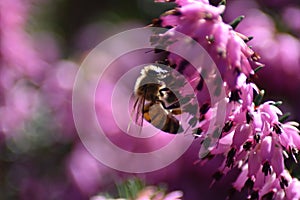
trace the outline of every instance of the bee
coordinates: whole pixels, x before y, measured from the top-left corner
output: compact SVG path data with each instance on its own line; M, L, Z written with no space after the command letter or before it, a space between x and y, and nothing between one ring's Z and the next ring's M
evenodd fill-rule
M180 122L174 115L178 115L182 113L179 102L178 98L175 93L165 86L175 80L173 78L169 70L163 68L155 65L148 65L141 70L141 74L136 81L134 91L137 98L134 104L133 109L136 113L135 121L143 126L143 120L145 120L152 124L155 127L165 132L173 134L184 132Z

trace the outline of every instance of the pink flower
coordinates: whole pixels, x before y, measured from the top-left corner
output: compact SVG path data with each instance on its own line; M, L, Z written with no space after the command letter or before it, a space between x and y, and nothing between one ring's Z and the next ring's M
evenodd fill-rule
M0 115L2 119L0 123L0 132L9 137L12 133L16 134L22 132L28 123L33 120L34 116L41 106L41 97L38 91L38 89L41 83L46 67L48 67L47 63L40 58L40 54L34 47L33 38L24 30L26 25L30 4L26 3L26 1L14 0L2 0L0 6L0 36L1 40L0 45L0 90L1 94L0 111Z
M285 189L287 199L294 200L300 199L300 192L299 187L300 189L300 181L298 179L294 178L293 178L291 182L290 182L288 187L286 189L286 191Z
M276 95L280 94L285 97L286 100L284 105L289 106L293 106L293 109L289 109L292 115L296 117L299 121L299 114L295 111L299 110L299 105L295 102L299 102L299 97L294 95L294 91L299 91L300 75L295 71L299 71L299 64L300 56L299 52L300 43L298 39L299 37L299 20L296 19L299 14L299 8L295 5L285 3L283 7L278 7L278 15L283 20L282 24L285 28L275 26L279 22L258 8L264 4L259 3L259 6L254 0L245 2L241 0L230 2L225 13L224 18L231 21L237 16L241 15L245 15L245 19L239 25L236 30L240 31L249 36L254 36L253 40L248 43L261 56L261 61L266 65L266 70L261 70L258 72L259 78L256 82L259 84L264 86L264 89L269 90L268 94ZM265 4L268 3L275 5L277 3L264 1ZM279 81L281 80L294 80L292 81ZM289 29L287 34L285 31Z
M243 145L252 133L252 127L251 129L250 125L246 124L240 124L236 127L235 132L233 138L232 144L233 146L234 147L238 149L241 145Z
M177 31L185 34L191 37L202 45L208 52L215 62L227 87L226 89L231 89L236 87L237 78L240 73L241 72L247 75L253 74L252 66L256 66L263 65L257 62L258 57L254 53L254 51L247 46L243 40L246 37L234 31L231 26L223 22L221 15L224 11L225 7L223 5L216 7L200 1L186 1L182 4L177 2L181 7L175 8L175 10L165 13L161 18L161 25L164 27L173 27L165 33L160 35L160 37L172 40L173 42L176 38L176 33ZM171 64L175 64L179 72L186 73L189 69L189 63L183 64L184 62L181 58L171 53L169 56L169 60ZM170 52L176 46L176 42L169 46Z
M298 149L300 149L300 143L299 130L295 127L298 126L298 123L288 122L284 124L282 124L282 132L279 136L279 140L282 145L289 151L290 151L295 148Z
M70 176L74 183L81 192L83 194L87 196L89 196L96 193L99 189L100 185L100 183L105 184L105 180L103 180L105 175L109 169L100 164L96 159L89 154L85 148L80 144L81 145L76 145L73 151L68 160L67 167L69 172L69 176Z
M174 191L169 193L165 193L163 190L159 190L157 187L153 186L147 186L136 194L137 195L135 199L136 200L178 200L182 199L183 195L184 194L180 191ZM117 199L112 198L108 198L98 195L100 196L95 196L90 199L91 200L125 200L125 198L115 198Z
M263 167L262 170L266 176L272 172L272 169L276 174L278 176L283 172L284 168L282 149L278 143L276 143L275 139L270 136L266 136L262 141L261 143L257 145L255 149L250 153L249 160L249 176L256 175L261 166Z
M254 83L251 83L250 76L254 74L252 67L263 66L258 61L259 57L244 41L247 37L237 32L230 26L223 22L221 15L224 11L222 6L216 7L204 3L193 1L185 1L180 7L170 12L166 12L161 18L163 27L172 27L165 33L159 36L173 42L168 47L172 53L172 48L178 48L175 42L177 38L176 31L186 34L200 43L207 51L215 61L225 83L227 108L224 127L215 127L214 133L220 133L220 136L208 135L209 131L208 123L215 118L215 111L216 105L210 105L209 109L202 113L200 111L200 121L198 129L202 131L199 139L203 146L209 151L209 155L204 158L220 154L224 154L224 159L220 168L224 175L230 168L237 167L242 169L242 173L234 185L240 191L245 185L253 182L253 186L250 190L249 195L253 197L264 198L262 197L273 196L280 199L284 198L285 194L282 189L288 187L288 182L283 176L287 173L284 169L284 162L283 153L284 149L291 152L299 148L300 141L299 132L296 128L288 123L282 124L279 120L279 116L283 114L273 101L268 101L261 104L257 98L260 98L261 92ZM181 58L174 54L170 53L168 57L171 64L175 64L177 70L189 77L196 77L190 68L191 66ZM200 109L204 104L202 103L203 99L199 95ZM267 20L261 22L268 24ZM204 88L200 87L202 93Z
M173 1L177 2L175 3L182 6L185 5L189 4L193 2L196 3L200 3L209 4L208 0L154 0L156 2L175 2Z
M287 25L288 26L297 33L299 34L300 28L300 24L298 20L295 20L300 17L300 8L298 7L290 6L286 8L285 8L283 12L283 17L284 21Z

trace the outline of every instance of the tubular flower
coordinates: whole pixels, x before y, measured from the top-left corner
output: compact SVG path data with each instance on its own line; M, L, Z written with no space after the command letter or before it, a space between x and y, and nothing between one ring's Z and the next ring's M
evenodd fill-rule
M295 155L300 147L298 124L294 122L284 122L281 110L277 107L278 102L269 101L261 103L264 92L255 85L252 80L255 75L255 69L264 65L258 62L259 57L246 43L249 38L233 30L239 22L234 22L229 25L223 22L222 15L226 6L222 5L216 7L211 5L206 1L187 0L183 1L178 0L176 8L163 14L153 25L168 28L166 32L156 35L157 39L153 43L156 47L165 46L167 51L167 59L170 65L186 76L195 89L200 107L199 122L194 132L203 148L207 150L207 154L198 153L203 162L217 155L223 155L223 161L217 174L225 174L233 167L241 169L241 173L233 184L233 188L240 191L244 188L248 189L248 199L300 199L299 180L292 177L285 168L283 155L292 156L295 160ZM225 90L225 98L213 103L208 98L206 84L203 79L211 76L212 78L205 81L214 81L213 70L207 69L204 74L202 68L193 71L193 66L181 57L173 53L172 49L181 46L177 43L180 39L178 32L185 34L197 41L209 54L215 63L223 80L222 86ZM218 120L217 106L222 101L226 101L225 121L221 126L210 127L210 122ZM199 56L192 52L191 57Z
M278 116L283 113L275 106L275 102L269 101L257 106L253 103L252 94L243 95L243 92L248 91L243 89L251 86L245 82L245 87L240 87L239 98L237 101L232 101L228 98L226 121L223 128L217 145L210 147L210 153L208 157L220 154L224 155L223 165L220 168L223 173L227 172L227 168L237 167L243 169L237 180L233 185L235 189L240 190L248 185L250 180L256 187L251 189L249 194L252 199L256 195L261 199L267 195L273 195L280 199L286 198L287 193L284 192L291 182L282 178L289 173L285 170L283 153L293 156L299 150L299 130L294 126L298 123L291 122L281 123ZM207 137L205 127L201 127L204 132L202 138L202 142ZM281 196L278 196L277 190L281 192ZM274 181L279 184L273 184Z
M247 37L235 31L232 26L223 22L221 15L224 12L225 6L221 5L217 7L211 5L206 1L193 1L175 1L180 7L175 8L174 10L168 11L161 16L160 20L158 20L159 24L154 24L169 29L166 33L159 35L163 38L172 38L168 40L175 40L174 35L178 32L188 35L202 45L207 51L213 59L221 73L223 79L227 84L230 89L235 88L237 78L240 73L248 74L255 74L251 66L258 66L263 65L257 62L259 58L252 49L247 46L244 40L248 40ZM181 72L184 72L188 67L189 63L186 62L180 57L170 53L169 58L170 64L175 64L177 69ZM171 46L168 47L171 51Z

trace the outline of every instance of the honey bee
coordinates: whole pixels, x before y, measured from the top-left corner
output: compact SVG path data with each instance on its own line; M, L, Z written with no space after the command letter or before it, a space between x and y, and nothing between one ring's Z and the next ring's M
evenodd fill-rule
M143 125L143 121L144 119L150 123L155 127L165 132L173 134L184 132L180 122L174 115L178 115L182 113L179 102L178 98L175 93L165 86L172 82L173 77L171 76L171 72L158 66L154 65L148 65L141 70L141 74L136 81L134 91L137 98L134 104L133 109L136 113L135 120L137 124L140 121L141 128Z

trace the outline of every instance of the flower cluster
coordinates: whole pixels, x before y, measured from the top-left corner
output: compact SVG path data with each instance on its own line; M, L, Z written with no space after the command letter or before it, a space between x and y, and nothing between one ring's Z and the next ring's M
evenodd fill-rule
M252 49L248 47L244 41L248 41L249 38L233 30L233 27L223 22L221 15L225 11L225 6L221 5L217 7L212 6L206 1L175 1L180 7L174 9L174 10L166 12L155 25L159 22L159 25L166 28L170 28L167 32L161 35L161 37L169 38L176 35L175 33L178 32L185 34L193 39L203 46L216 63L224 81L230 89L235 88L236 84L236 80L239 74L243 73L247 75L254 74L253 68L260 66L262 66L262 64L258 62L259 57ZM172 65L176 65L176 69L180 72L184 72L188 66L189 63L178 56L171 53L168 58L168 59ZM172 47L171 45L167 48L172 52Z
M244 84L237 91L239 98L235 100L228 99L226 118L226 122L221 132L221 136L217 146L212 147L211 155L221 154L225 155L222 166L220 168L220 174L227 173L228 168L237 167L242 169L242 173L234 185L238 191L245 187L251 190L251 199L258 196L262 198L267 196L278 195L277 191L283 193L291 189L291 185L292 179L287 176L291 176L285 171L283 154L294 157L300 147L300 142L299 131L295 126L299 125L294 122L289 122L283 123L277 115L283 115L276 105L277 102L269 101L259 105L255 105L253 98L253 89L256 89L253 84L247 84L245 79ZM294 197L299 197L297 192ZM293 180L296 181L300 182L296 179Z
M24 31L27 17L28 15L28 5L19 0L9 1L5 0L1 2L0 9L0 36L1 40L0 47L0 91L1 95L0 108L0 114L1 118L0 127L0 133L7 134L24 129L24 120L31 118L36 109L40 105L37 89L40 78L43 77L43 68L47 65L39 57L37 51L35 51L33 42L27 32Z
M266 69L259 72L259 80L257 80L257 84L262 86L270 92L267 93L276 96L285 96L285 105L290 105L294 107L294 109L288 109L299 122L300 117L297 111L299 108L299 97L294 95L294 91L298 91L300 87L300 74L295 72L300 70L300 56L299 27L298 17L300 14L300 8L290 2L289 6L283 6L278 9L272 9L270 12L264 13L256 1L252 0L247 2L239 1L234 1L229 4L223 17L229 20L234 19L236 15L244 15L246 16L242 23L236 29L247 35L256 36L248 44L256 48L255 49L261 57L261 61L266 65ZM275 21L270 15L274 15L278 16ZM294 80L292 81L281 81L283 80Z
M8 138L22 133L28 129L31 123L45 113L52 111L55 116L58 126L64 126L59 122L66 121L70 126L73 121L70 112L71 107L69 102L71 97L71 91L77 69L77 65L70 61L58 61L58 51L56 43L50 34L36 34L36 37L32 37L26 30L27 20L29 17L29 13L32 8L30 2L17 0L9 1L5 0L1 2L0 12L0 35L1 39L0 48L0 93L1 91L0 112L1 119L0 126L0 133ZM67 127L62 127L65 129L74 129Z
M252 80L257 69L264 65L258 62L259 57L246 43L251 39L234 30L242 18L238 18L229 25L223 22L222 15L226 6L221 4L217 8L205 0L175 0L178 7L162 15L159 20L155 21L154 25L169 28L166 32L158 36L169 41L167 50L171 51L176 41L176 32L180 32L191 37L204 47L216 64L224 82L223 86L226 92L226 111L225 122L222 127L215 127L214 134L209 134L209 122L218 117L215 111L217 104L208 106L200 102L200 122L197 131L201 143L209 150L209 154L202 157L202 162L217 155L224 155L222 164L219 169L217 179L234 167L241 169L241 173L234 185L235 190L248 189L248 198L253 199L275 198L280 199L300 199L299 186L300 182L289 174L284 165L284 155L294 158L300 147L300 140L299 131L295 122L285 122L285 117L277 106L280 103L271 101L261 103L264 91L258 89ZM189 63L179 56L169 53L167 59L176 69L184 74L188 67ZM196 87L196 92L204 92ZM201 76L198 81L201 82Z

